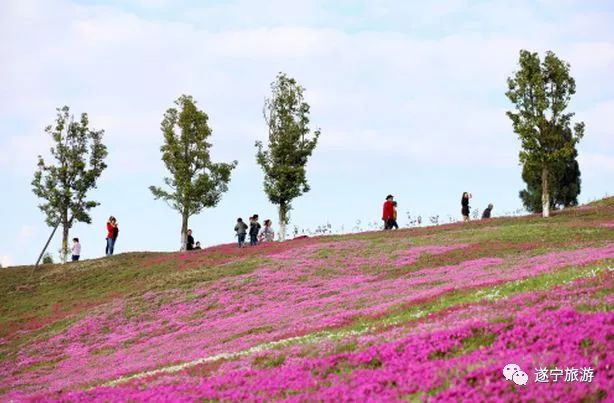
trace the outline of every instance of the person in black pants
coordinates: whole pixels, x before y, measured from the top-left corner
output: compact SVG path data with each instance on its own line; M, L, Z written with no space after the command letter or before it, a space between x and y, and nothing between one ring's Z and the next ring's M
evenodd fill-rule
M250 220L250 227L249 231L250 239L250 245L253 246L257 245L258 241L258 235L260 231L261 227L261 226L258 222L258 216L256 213Z
M194 250L194 239L192 235L192 231L190 228L187 233L186 251L187 250L189 251Z
M472 196L471 193L465 192L464 192L462 196L461 203L462 208L461 211L463 218L465 222L469 221L470 210L469 201Z

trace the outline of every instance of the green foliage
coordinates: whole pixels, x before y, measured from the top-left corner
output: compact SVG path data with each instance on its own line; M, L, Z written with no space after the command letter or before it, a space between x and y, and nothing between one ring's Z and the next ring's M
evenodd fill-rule
M564 207L576 206L578 204L577 200L581 187L580 171L578 163L576 160L577 151L576 150L572 156L554 164L550 172L550 183L552 188L549 199L550 208L555 210ZM529 212L538 213L542 213L542 205L541 201L542 197L541 172L532 164L527 163L523 166L522 177L527 184L527 188L520 191L519 195L525 207Z
M257 161L265 173L264 189L270 201L280 207L280 224L284 225L288 222L286 214L291 207L292 200L310 190L307 180L305 168L308 160L316 146L320 133L319 129L311 133L309 126L310 105L303 98L304 89L293 79L282 73L278 73L276 81L271 84L272 97L265 100L264 111L264 117L269 129L268 148L264 149L262 142L256 142L257 152Z
M54 264L54 262L52 256L48 253L47 253L43 256L42 263L45 264Z
M87 192L96 188L96 181L107 166L104 161L107 155L107 148L102 142L104 131L90 129L88 115L82 112L79 122L75 121L69 110L68 105L57 109L57 117L54 125L46 127L45 132L52 137L54 144L50 151L55 163L47 164L43 158L39 155L38 169L35 173L32 183L34 194L45 201L38 207L45 213L47 225L53 227L60 223L63 227L62 254L64 261L68 251L68 233L74 221L91 223L90 210L100 204L95 201L87 200Z
M207 141L212 132L208 124L208 117L206 113L198 109L195 102L191 96L183 95L174 102L178 108L169 108L164 115L161 127L165 141L161 149L163 161L171 175L163 180L170 189L170 191L154 186L148 187L156 199L162 199L171 207L179 212L182 217L182 248L184 248L187 231L187 225L189 217L200 213L203 209L216 206L221 199L223 193L227 192L232 170L236 167L237 161L230 163L215 163L211 161L210 154L211 144Z
M564 165L577 154L575 146L584 135L584 122L577 122L571 130L571 118L575 115L565 111L575 91L575 81L570 75L570 66L549 50L542 63L537 53L521 50L519 60L520 69L512 76L508 78L508 90L505 94L515 106L515 111L508 111L507 115L511 119L514 130L518 135L521 142L520 161L528 170L541 172L542 190L542 205L547 208L550 197L548 185L552 170L556 171L559 166ZM565 174L558 177L564 178Z

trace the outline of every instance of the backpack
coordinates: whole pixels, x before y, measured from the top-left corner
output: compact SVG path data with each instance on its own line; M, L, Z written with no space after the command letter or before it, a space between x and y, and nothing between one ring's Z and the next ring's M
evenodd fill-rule
M113 239L117 239L119 232L119 230L117 226L116 225L113 229Z

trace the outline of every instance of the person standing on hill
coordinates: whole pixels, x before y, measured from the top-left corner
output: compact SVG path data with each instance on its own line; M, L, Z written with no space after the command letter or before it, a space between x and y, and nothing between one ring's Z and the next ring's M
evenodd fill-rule
M78 238L73 238L73 245L71 250L72 254L72 256L71 260L74 262L79 260L80 259L81 249L81 245Z
M395 201L393 201L393 220L391 225L390 228L398 229L399 227L397 221L397 215L398 217L397 208L397 202Z
M384 230L391 229L394 221L394 206L393 201L394 195L387 195L385 203L384 201L382 219L384 222Z
M461 203L462 209L461 207L461 212L463 217L463 221L465 222L469 221L470 210L469 201L472 197L471 193L465 192L462 195Z
M259 216L256 213L250 220L250 228L249 232L250 238L250 246L254 246L258 244L258 237L261 227L261 226L258 221Z
M192 230L190 229L188 229L187 233L186 250L190 251L193 250L194 250L194 239L192 235Z
M107 222L106 226L107 230L106 245L106 249L105 251L107 257L113 255L115 242L117 238L119 230L117 226L117 221L115 217L111 216Z
M237 219L237 223L234 228L234 229L238 238L238 245L240 248L244 246L247 231L248 227L243 221L241 217Z
M489 204L487 208L484 211L482 215L482 219L490 219L491 217L491 213L493 208L493 204Z
M112 255L114 252L114 248L116 244L119 232L119 229L117 220L115 218L114 222L113 235L113 248Z

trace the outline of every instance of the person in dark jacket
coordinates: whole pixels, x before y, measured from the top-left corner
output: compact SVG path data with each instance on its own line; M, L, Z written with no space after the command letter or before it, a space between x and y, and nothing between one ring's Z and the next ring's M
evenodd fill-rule
M394 195L388 195L384 203L383 208L382 220L384 221L384 231L392 228L394 221L394 206L393 201Z
M194 239L192 235L192 231L190 228L187 233L186 250L190 251L193 250L194 250L194 243L195 243Z
M491 217L491 213L493 208L493 204L489 204L487 208L484 211L482 215L482 219L490 219Z
M257 214L250 218L250 227L249 231L250 239L250 246L254 246L258 244L258 236L260 232L261 226L258 221L258 217L259 218Z
M463 218L465 222L469 221L470 210L469 201L472 196L471 193L465 192L464 192L462 196L461 203L462 208L461 211Z

